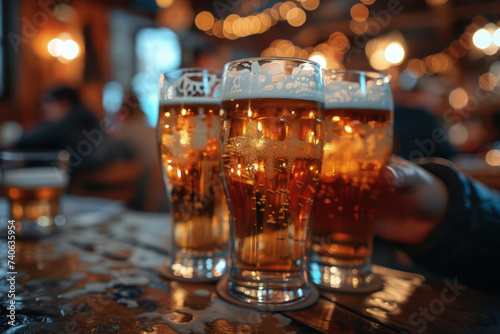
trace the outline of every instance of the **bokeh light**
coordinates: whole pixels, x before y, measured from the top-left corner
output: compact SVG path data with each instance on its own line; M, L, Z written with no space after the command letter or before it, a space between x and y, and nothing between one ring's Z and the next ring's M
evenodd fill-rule
M493 74L497 79L497 81L500 81L500 61L497 61L492 64L491 64L489 68L489 72Z
M66 33L59 34L59 38L55 38L50 41L47 46L48 52L54 57L58 58L61 62L65 63L78 57L80 53L80 47L77 42L73 40L70 34Z
M57 57L61 55L62 53L63 41L58 38L53 38L48 44L48 51L53 57Z
M450 127L448 131L448 133L449 139L452 144L456 146L460 146L464 144L467 140L469 136L469 133L466 126L464 124L460 123L456 123Z
M386 60L392 64L399 64L403 61L405 54L405 52L403 46L398 42L391 42L386 48L384 54Z
M390 67L391 63L386 60L384 49L378 49L370 55L369 60L370 65L375 69L381 71L386 69Z
M407 64L407 68L408 74L416 78L420 77L425 73L426 69L425 63L421 60L417 59L410 59Z
M318 52L314 52L308 59L317 62L322 68L326 68L327 66L327 61L325 57L325 56Z
M360 22L364 21L368 18L369 14L368 8L364 5L360 3L358 3L351 8L350 13L353 20Z
M341 53L343 54L347 52L349 50L350 46L350 42L346 35L344 33L340 32L334 32L329 36L329 40L328 42L334 49L337 53Z
M492 41L492 35L485 29L483 28L476 31L473 36L473 42L476 47L480 49L485 49L491 45Z
M292 9L296 7L296 5L295 3L291 1L287 1L287 2L281 4L279 8L280 20L286 20L287 18L288 12Z
M174 0L156 0L156 3L159 7L163 8L167 8L171 6L173 4Z
M73 40L68 40L63 42L62 46L61 55L62 57L68 60L72 60L76 58L79 54L80 50L79 45Z
M479 85L483 90L488 91L494 90L498 83L497 79L492 73L488 72L480 76L479 81Z
M496 46L500 47L500 28L497 28L493 34L492 37L493 42Z
M449 102L451 106L455 109L461 109L465 107L468 103L469 102L469 98L467 93L465 89L458 87L460 88L456 88L450 92L449 97Z
M59 3L54 6L53 14L55 18L59 21L64 22L68 22L74 18L76 13L74 7L69 4L65 3Z
M123 86L118 82L114 81L110 81L104 85L102 95L102 105L107 113L116 113L120 109L124 94Z
M309 11L312 11L316 9L319 5L320 1L318 0L305 0L300 3L303 8Z
M288 22L291 26L298 27L304 24L306 20L306 13L300 8L295 7L288 11L287 15L286 17Z
M493 166L500 166L500 150L495 149L491 149L486 153L485 160L488 165Z
M197 28L203 31L204 31L208 30L212 28L214 23L214 19L213 15L209 12L207 11L203 11L198 14L197 15L195 19L195 24Z

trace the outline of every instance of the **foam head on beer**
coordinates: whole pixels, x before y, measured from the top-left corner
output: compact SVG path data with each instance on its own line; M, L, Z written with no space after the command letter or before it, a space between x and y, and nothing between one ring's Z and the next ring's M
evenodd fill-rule
M323 102L322 79L322 75L318 64L304 61L299 64L291 64L297 60L291 59L289 63L281 60L276 60L270 59L258 59L230 68L231 64L226 65L227 75L222 79L228 81L224 83L221 93L221 99L225 101L230 99L234 100L252 98L264 98L299 99Z
M65 170L54 167L34 167L30 168L24 168L8 170L4 171L3 183L5 187L12 187L24 189L32 189L45 187L58 188L64 188L68 182L68 176Z
M198 69L184 69L168 72L160 76L159 85L160 104L178 104L191 101L194 99L200 103L206 103L212 101L217 101L220 93L220 70Z
M246 168L240 172L248 175L252 178L255 170L260 169L254 167L259 156L265 162L263 168L268 179L272 179L275 172L277 158L286 159L285 167L290 172L296 159L319 159L321 155L321 150L320 146L302 136L301 130L306 127L298 121L303 117L313 119L322 119L320 111L323 100L322 77L319 65L307 61L287 60L276 60L270 59L254 59L232 67L230 62L226 67L226 74L222 87L221 98L225 111L236 112L243 110L248 116L248 121L243 130L244 135L231 138L229 152L244 157L247 164ZM283 129L278 131L264 120L279 116L272 114L281 109L279 119L283 120ZM283 132L288 133L282 138L275 138L272 133ZM314 140L318 140L314 134L316 130L312 128L308 131Z
M339 109L343 108L350 109L368 109L389 110L393 110L393 105L390 86L384 79L370 80L361 74L359 82L339 81L333 81L325 83L325 109Z

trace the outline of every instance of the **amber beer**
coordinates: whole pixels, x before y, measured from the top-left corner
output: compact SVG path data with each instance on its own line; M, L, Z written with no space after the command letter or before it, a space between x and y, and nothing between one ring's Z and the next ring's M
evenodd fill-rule
M292 273L303 270L306 248L309 216L312 205L320 167L322 126L320 120L321 102L284 98L255 98L250 100L239 100L223 101L223 107L230 124L226 129L227 146L223 158L224 174L228 195L232 202L232 211L234 223L234 250L232 268L232 277L236 280L244 281L251 277L267 277L268 280L290 278L291 288L300 282L294 282ZM276 299L276 303L285 301Z
M229 234L228 210L223 189L221 176L219 142L221 128L220 105L213 99L205 99L201 98L182 103L164 104L160 106L159 128L161 160L168 185L173 208L173 237L174 246L182 252L197 255L208 255L215 254L227 245Z
M6 170L4 172L3 181L10 207L10 219L16 220L16 231L19 235L28 234L35 229L35 225L47 233L53 229L55 225L60 225L64 224L64 218L60 213L60 197L69 180L65 171L55 167L35 167Z
M309 282L306 270L306 257L310 232L309 218L320 172L324 129L323 122L323 84L321 68L317 63L300 59L264 57L246 59L230 62L225 65L222 81L221 95L224 125L222 140L222 157L224 184L231 213L231 263L228 276L217 285L216 289L221 298L264 311L282 311L310 306L318 299L318 293Z
M313 236L312 247L315 261L330 265L353 267L368 263L372 250L372 226L381 190L379 179L379 171L389 160L392 148L391 110L365 109L346 109L325 109L326 142L323 151L323 164L320 176L320 185L316 195L313 210Z

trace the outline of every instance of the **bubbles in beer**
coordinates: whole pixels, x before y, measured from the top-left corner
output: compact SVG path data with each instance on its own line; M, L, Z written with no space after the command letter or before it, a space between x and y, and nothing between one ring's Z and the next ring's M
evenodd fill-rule
M291 171L293 164L296 159L321 159L321 151L319 146L308 142L304 141L298 139L298 129L294 129L294 133L292 137L282 141L274 140L258 135L260 123L254 120L250 120L247 124L247 131L245 135L240 136L229 139L225 154L235 155L243 157L252 178L255 170L255 161L264 160L264 168L266 177L272 179L274 174L276 161L278 159L283 159L287 162L283 164L287 171Z
M390 110L342 108L325 110L325 125L327 134L323 151L323 162L320 177L320 185L315 197L314 207L312 212L313 226L312 249L314 250L313 261L330 265L341 265L350 266L365 263L372 249L372 237L371 226L382 187L378 182L378 174L381 167L387 163L392 150L392 126L390 120Z
M257 270L261 268L290 271L299 270L303 264L301 260L305 253L306 227L315 190L313 186L317 184L320 162L322 153L320 141L321 129L318 110L320 106L318 102L292 99L255 99L251 100L237 100L224 104L230 119L230 125L225 133L227 142L223 156L228 192L230 196L238 199L238 205L234 205L233 210L235 225L235 234L238 241L236 256L240 265ZM253 113L248 114L249 108Z
M161 105L160 110L159 130L161 155L166 181L169 191L169 196L173 203L173 234L175 246L187 253L199 253L216 252L226 245L228 238L228 232L229 226L227 204L223 192L219 156L219 139L221 127L219 112L220 106L214 99L201 99L193 99L194 103L166 104ZM202 101L210 101L207 105Z

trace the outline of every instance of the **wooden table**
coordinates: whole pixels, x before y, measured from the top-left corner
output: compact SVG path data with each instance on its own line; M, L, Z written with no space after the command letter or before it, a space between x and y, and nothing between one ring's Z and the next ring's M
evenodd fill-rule
M161 270L168 258L170 224L168 215L123 211L119 204L99 200L66 198L64 205L68 212L68 228L62 233L40 240L16 240L15 328L9 325L9 277L6 258L8 244L4 235L0 242L1 261L0 268L1 313L0 332L5 333L260 333L500 333L500 303L497 296L480 292L449 281L426 280L421 276L377 266L373 270L382 277L385 285L383 290L369 295L358 295L324 292L316 305L296 312L264 313L231 305L217 297L214 284L194 284L171 281L161 275Z

